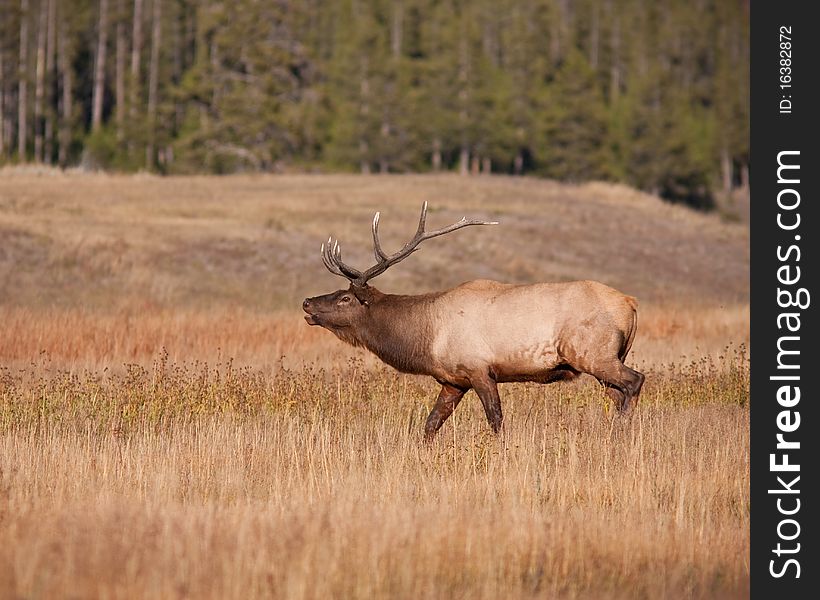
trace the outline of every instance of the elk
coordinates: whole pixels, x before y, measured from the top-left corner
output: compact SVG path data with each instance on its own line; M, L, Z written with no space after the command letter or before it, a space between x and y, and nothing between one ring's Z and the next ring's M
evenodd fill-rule
M488 280L470 281L448 290L418 295L386 295L367 283L414 252L423 241L470 226L498 224L464 218L444 228L429 232L425 230L427 206L424 202L416 234L397 253L386 255L379 241L379 211L371 223L376 264L362 272L343 263L339 242L331 237L321 248L322 261L329 271L350 281L349 288L303 300L306 323L323 327L348 344L367 348L384 362L402 372L432 376L442 387L425 424L425 438L430 442L468 390L474 389L480 399L491 429L497 433L503 425L498 383L512 382L549 383L577 378L583 372L598 379L620 412L628 412L640 393L645 376L623 364L637 332L637 299L595 281L511 285Z

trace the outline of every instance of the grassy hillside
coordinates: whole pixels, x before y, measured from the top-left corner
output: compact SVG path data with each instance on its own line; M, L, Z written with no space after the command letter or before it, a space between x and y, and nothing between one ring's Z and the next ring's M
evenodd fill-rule
M259 310L298 308L302 297L336 289L345 282L327 272L318 257L319 244L331 234L340 237L347 262L364 267L371 264L370 220L376 210L382 211L382 238L387 249L396 248L413 234L422 200L431 202L430 228L449 223L464 215L501 221L499 227L467 229L426 243L422 250L373 282L385 291L416 292L437 289L481 276L514 283L592 278L602 281L647 301L708 304L745 302L748 298L748 230L619 186L600 184L568 186L530 178L434 176L273 176L169 178L108 176L32 175L25 173L0 177L0 304L22 306L82 306L100 308L134 303L179 307L237 306Z

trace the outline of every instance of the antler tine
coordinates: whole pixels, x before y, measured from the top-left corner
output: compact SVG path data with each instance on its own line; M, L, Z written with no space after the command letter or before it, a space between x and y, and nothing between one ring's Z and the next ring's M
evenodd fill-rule
M329 238L327 244L322 243L321 248L321 254L322 260L327 269L334 274L341 276L345 276L339 269L332 261L329 255L329 251L331 247L331 238Z
M422 208L417 231L416 236L423 234L425 229L427 212L428 206L428 202L424 200Z
M323 262L328 270L334 274L344 277L351 281L357 280L362 276L361 272L343 263L341 259L341 249L338 240L333 240L332 235L328 240L327 244L322 244L321 250Z
M486 222L473 219L468 220L466 217L462 217L459 221L449 226L430 232L426 232L422 234L418 242L442 235L468 226L479 225L499 225L498 221L490 222Z
M376 212L372 224L372 232L374 247L374 253L376 260L380 263L386 261L388 257L381 247L378 235L378 228L380 217L380 212Z

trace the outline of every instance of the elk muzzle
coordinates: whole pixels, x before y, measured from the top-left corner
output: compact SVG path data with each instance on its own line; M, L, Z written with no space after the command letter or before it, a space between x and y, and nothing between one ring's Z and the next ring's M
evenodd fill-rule
M320 325L320 323L316 320L314 310L314 304L311 298L306 298L303 302L302 306L303 310L307 313L305 317L306 322L310 325Z

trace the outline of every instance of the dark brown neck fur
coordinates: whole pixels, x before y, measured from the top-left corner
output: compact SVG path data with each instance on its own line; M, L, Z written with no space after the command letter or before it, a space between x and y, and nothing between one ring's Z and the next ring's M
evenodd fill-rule
M336 334L343 340L358 346L364 346L386 363L403 372L418 374L428 374L430 357L430 348L434 333L433 328L431 304L441 293L408 296L383 294L371 288L374 293L368 299L367 317L351 329L347 335Z

